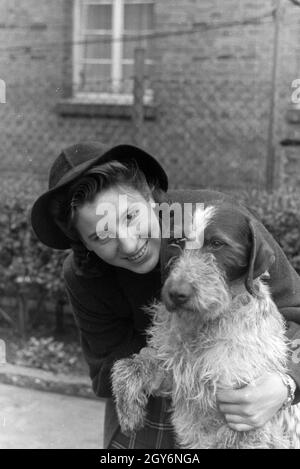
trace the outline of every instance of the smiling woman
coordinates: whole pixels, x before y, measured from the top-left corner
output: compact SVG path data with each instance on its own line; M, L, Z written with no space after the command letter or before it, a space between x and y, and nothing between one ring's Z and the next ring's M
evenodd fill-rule
M167 178L161 166L149 155L136 147L124 145L109 149L100 143L89 142L72 146L64 150L53 164L50 174L49 191L38 199L32 208L32 225L39 238L49 246L61 249L72 248L72 253L67 259L64 266L64 274L67 291L79 329L83 351L89 365L94 391L98 396L109 398L107 402L104 438L104 447L115 448L173 448L175 443L169 417L167 400L161 397L150 398L148 423L141 432L127 436L120 432L112 398L110 371L115 360L140 351L146 344L145 330L150 325L150 318L142 308L159 296L161 283L160 259L161 247L160 218L153 208L156 203L166 200Z
M50 199L50 211L56 223L72 241L77 266L82 268L84 262L88 270L94 264L99 264L99 259L111 265L126 268L135 272L142 273L151 271L158 264L161 241L159 219L153 208L156 202L163 200L163 191L153 183L149 185L144 175L140 170L135 160L123 163L113 160L91 168L81 177L68 186L68 190L61 189Z

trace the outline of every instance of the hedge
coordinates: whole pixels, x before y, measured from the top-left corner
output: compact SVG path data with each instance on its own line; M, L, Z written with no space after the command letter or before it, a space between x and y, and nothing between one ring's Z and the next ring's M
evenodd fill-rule
M13 321L18 323L20 332L24 335L29 324L33 324L36 314L30 315L28 309L28 299L33 296L37 299L37 309L42 311L45 299L50 299L54 304L59 317L63 304L67 302L62 275L62 263L68 252L49 249L39 242L30 228L29 219L29 210L35 197L44 190L45 185L27 176L16 181L15 177L6 178L1 181L0 198L0 290L1 296L15 296L18 300L18 315ZM237 198L248 205L257 215L270 231L281 246L295 269L300 275L300 194L286 187L270 195L265 192L252 191L248 193L237 193ZM12 319L5 314L2 307L1 315L9 321Z
M34 323L37 318L37 313L42 310L46 299L51 299L55 306L57 313L61 312L63 304L67 302L62 275L62 263L68 252L49 249L39 242L32 230L29 221L30 208L36 196L44 190L45 186L32 177L27 176L22 179L16 180L14 176L1 179L0 202L0 289L1 297L15 297L18 302L17 314L13 314L12 319L13 323L17 324L22 335L24 335L29 325ZM36 307L40 310L29 316L28 303L33 296L37 300ZM2 307L1 312L2 317L9 321Z
M241 201L251 208L254 213L272 234L283 250L298 274L300 274L300 192L288 187L284 187L271 194L261 191L252 191L248 193L241 194Z

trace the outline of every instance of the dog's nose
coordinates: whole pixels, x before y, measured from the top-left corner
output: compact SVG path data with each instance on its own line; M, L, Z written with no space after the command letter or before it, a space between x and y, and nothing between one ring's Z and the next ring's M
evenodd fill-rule
M185 304L190 297L192 292L191 293L191 288L189 284L182 284L180 285L176 285L171 287L168 292L171 301L176 305L181 305Z

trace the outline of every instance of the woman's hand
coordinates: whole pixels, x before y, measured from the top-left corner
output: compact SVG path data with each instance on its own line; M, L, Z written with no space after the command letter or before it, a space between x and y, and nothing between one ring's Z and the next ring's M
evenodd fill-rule
M224 415L226 421L231 429L238 431L246 431L261 427L280 409L287 397L288 391L279 374L275 373L265 375L257 380L254 385L249 385L239 389L231 390L219 390L217 393L217 400L219 405L219 409Z

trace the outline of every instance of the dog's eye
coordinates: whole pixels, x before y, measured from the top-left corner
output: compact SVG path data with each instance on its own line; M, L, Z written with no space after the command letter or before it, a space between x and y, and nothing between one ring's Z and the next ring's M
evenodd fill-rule
M215 250L220 249L223 245L224 247L224 243L222 241L214 239L213 239L209 241L208 244L211 248Z

